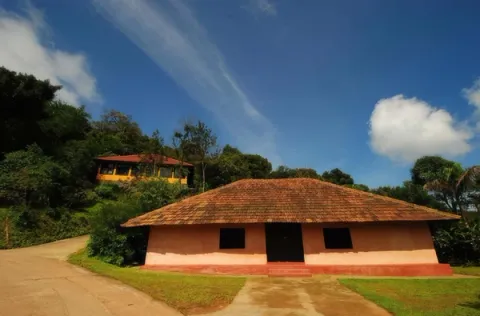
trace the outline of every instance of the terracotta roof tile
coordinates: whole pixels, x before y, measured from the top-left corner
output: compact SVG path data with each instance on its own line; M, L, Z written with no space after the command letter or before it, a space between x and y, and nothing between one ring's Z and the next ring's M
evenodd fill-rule
M95 159L102 161L128 162L140 163L142 160L142 155L135 154L137 155L128 155L106 156L98 157ZM171 157L163 156L163 157L162 164L167 165L180 165L180 161ZM187 162L183 162L184 167L185 166L193 166L192 164ZM160 155L157 155L158 160L161 160L162 158Z
M245 179L230 184L180 201L129 220L123 225L126 227L156 225L223 223L252 223L275 222L320 223L398 221L452 220L461 218L456 215L390 198L337 185L314 179L295 178L297 179Z

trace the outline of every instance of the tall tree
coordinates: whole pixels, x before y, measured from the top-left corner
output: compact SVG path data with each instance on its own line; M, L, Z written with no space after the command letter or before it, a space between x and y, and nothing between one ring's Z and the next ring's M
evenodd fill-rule
M249 172L249 177L256 179L263 179L268 178L272 170L272 165L267 158L261 156L257 154L243 154L243 159L247 161Z
M96 151L98 155L105 154L115 154L119 155L138 154L144 150L147 142L148 142L148 137L143 135L142 131L136 122L132 118L132 117L116 110L109 110L104 113L99 121L93 122L93 129L88 137L91 139Z
M157 128L152 134L146 141L145 148L141 156L141 168L148 173L152 172L154 176L157 174L159 169L163 162L163 158L164 152L163 145L164 141L160 134Z
M60 190L59 179L66 176L66 170L62 168L59 164L53 161L50 157L44 156L42 150L36 145L29 145L26 150L12 152L7 154L4 160L0 162L0 199L11 202L16 205L51 206L50 197L55 193L52 191Z
M205 123L199 121L195 124L186 123L184 127L184 134L186 134L188 139L190 152L192 156L194 156L200 165L201 169L202 185L202 192L205 192L206 177L207 159L212 158L216 151L217 137L212 131Z
M417 160L411 170L412 177L412 181L414 184L423 185L425 189L429 191L435 198L445 204L449 210L460 215L464 206L467 202L465 194L465 185L457 185L460 178L465 172L460 164L456 162L448 160L438 156L425 156Z
M176 167L176 172L179 178L179 182L181 182L181 178L185 175L184 164L187 158L191 152L191 144L189 138L189 131L184 129L181 131L175 131L172 137L172 143L175 150L176 156L180 163Z
M350 174L345 173L341 170L337 168L336 168L329 171L326 171L322 174L322 178L327 181L333 183L340 185L353 185L354 181Z
M28 145L37 142L42 135L41 129L38 123L49 115L46 110L49 102L53 100L56 92L62 87L51 85L48 80L42 81L35 78L34 76L10 71L3 67L0 67L0 157L7 152L24 149Z
M400 186L382 186L369 191L376 194L382 195L412 203L425 206L443 210L445 209L445 205L436 200L433 196L429 194L421 185L415 184L411 181L406 181Z

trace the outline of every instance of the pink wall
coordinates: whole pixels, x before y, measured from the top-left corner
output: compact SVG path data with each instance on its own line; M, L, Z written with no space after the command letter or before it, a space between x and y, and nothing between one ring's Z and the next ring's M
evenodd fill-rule
M264 225L260 224L236 225L220 225L213 224L209 225L162 226L151 226L145 265L190 265L194 264L198 265L207 264L230 265L241 265L266 264L266 255ZM245 228L245 249L219 249L219 229L222 227L241 227Z
M305 257L305 263L315 265L330 265L334 264L343 265L395 264L432 263L438 263L436 253L433 247L433 243L427 223L423 222L413 223L357 224L349 226L353 244L353 249L338 250L326 249L324 245L322 227L328 227L317 224L306 224L302 225Z
M223 225L212 224L208 225L151 226L145 265L255 265L267 263L265 240L264 224L230 225ZM305 259L305 263L311 265L356 265L409 264L427 264L438 263L427 223L413 223L355 224L349 225L354 249L337 250L325 249L322 227L336 227L334 226L323 226L319 224L302 224ZM245 249L219 249L219 231L220 227L245 227Z

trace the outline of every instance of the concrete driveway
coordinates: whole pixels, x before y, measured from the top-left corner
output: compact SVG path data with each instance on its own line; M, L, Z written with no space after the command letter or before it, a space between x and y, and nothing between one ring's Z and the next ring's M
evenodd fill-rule
M136 315L151 315L176 316L181 314L162 303L154 300L143 293L110 279L99 276L64 262L68 255L85 246L87 237L79 237L38 246L20 249L0 251L0 315L11 316L44 316L60 316L67 315L71 316Z

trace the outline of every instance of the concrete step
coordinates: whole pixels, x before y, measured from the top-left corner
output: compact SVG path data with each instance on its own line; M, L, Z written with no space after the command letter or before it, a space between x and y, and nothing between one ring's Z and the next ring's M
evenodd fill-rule
M268 273L269 277L311 277L312 275L310 269L306 268L301 268L295 267L297 268L289 267L277 267L275 268L269 268L269 269Z

